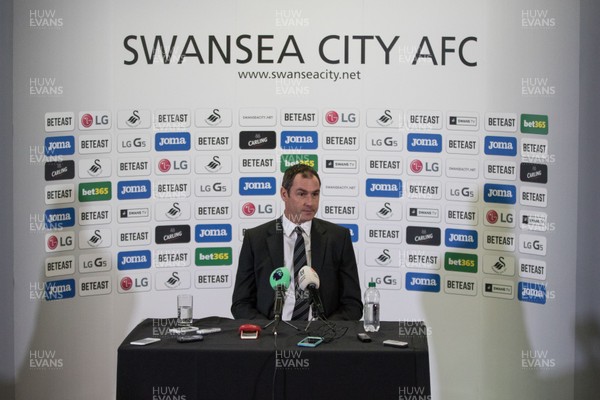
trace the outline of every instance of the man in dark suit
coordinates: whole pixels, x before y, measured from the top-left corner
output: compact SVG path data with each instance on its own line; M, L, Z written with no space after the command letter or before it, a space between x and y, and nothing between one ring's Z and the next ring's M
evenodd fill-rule
M312 168L304 164L298 164L287 169L283 178L280 194L285 206L283 216L277 219L246 231L240 253L235 285L232 301L231 312L236 319L273 319L274 291L270 284L270 275L277 267L289 268L292 281L288 290L281 319L307 319L308 309L302 315L298 315L298 307L302 301L294 276L294 253L297 239L300 234L296 227L300 226L303 230L302 235L305 241L306 259L308 265L313 267L320 279L320 293L326 318L330 319L359 320L362 315L362 302L355 256L349 230L340 226L314 217L318 209L321 183L317 172Z

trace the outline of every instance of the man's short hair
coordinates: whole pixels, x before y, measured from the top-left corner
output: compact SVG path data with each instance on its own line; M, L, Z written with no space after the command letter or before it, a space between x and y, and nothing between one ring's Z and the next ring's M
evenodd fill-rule
M307 178L316 177L320 186L321 182L319 175L311 166L302 163L298 163L288 168L284 173L282 181L282 186L285 190L289 192L293 183L294 179L296 175L301 174L302 177Z

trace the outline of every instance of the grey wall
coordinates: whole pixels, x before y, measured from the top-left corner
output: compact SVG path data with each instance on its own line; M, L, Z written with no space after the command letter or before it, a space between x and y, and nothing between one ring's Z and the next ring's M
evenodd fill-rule
M600 43L600 27L597 23L600 17L600 3L596 0L581 0L580 71L580 120L578 218L578 232L576 310L576 354L575 399L597 399L600 392L600 320L600 269L598 265L600 237L600 179L598 175L600 144Z
M0 56L0 119L2 128L0 132L0 185L3 189L0 211L0 223L2 235L0 242L0 353L0 399L14 399L14 359L13 276L13 242L11 233L13 229L12 209L13 205L12 186L13 168L12 164L13 144L12 109L12 55L13 1L0 1L0 48L2 52Z

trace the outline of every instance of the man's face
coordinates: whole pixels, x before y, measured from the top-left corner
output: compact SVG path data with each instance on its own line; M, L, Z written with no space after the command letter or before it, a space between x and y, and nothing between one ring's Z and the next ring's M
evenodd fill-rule
M320 185L317 177L313 176L306 178L299 174L294 177L292 187L287 191L282 187L280 193L285 205L284 213L289 220L297 225L313 219L318 209L320 193Z

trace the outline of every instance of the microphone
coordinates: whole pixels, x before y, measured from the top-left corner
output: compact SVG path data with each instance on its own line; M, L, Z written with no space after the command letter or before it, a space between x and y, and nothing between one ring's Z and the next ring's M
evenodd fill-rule
M304 266L298 273L298 284L300 289L309 291L310 296L314 309L320 318L325 319L325 314L323 305L320 296L319 290L320 284L320 280L318 275L312 267L308 266Z
M285 292L289 286L291 279L289 271L286 267L280 267L273 271L270 277L270 282L271 286L275 291L275 299L274 308L275 320L281 320L285 298Z

